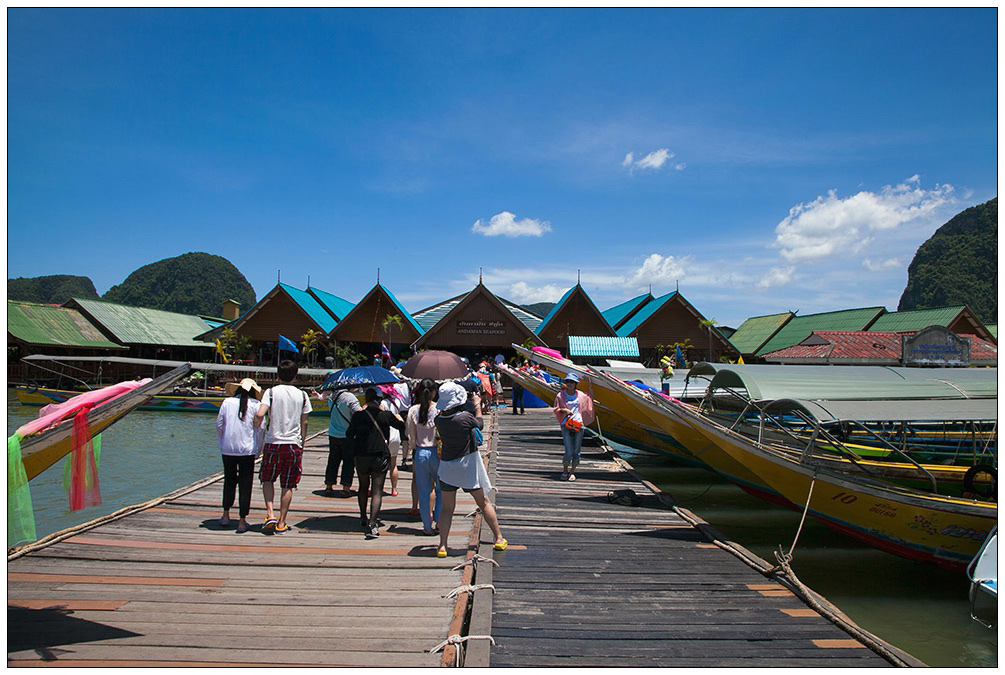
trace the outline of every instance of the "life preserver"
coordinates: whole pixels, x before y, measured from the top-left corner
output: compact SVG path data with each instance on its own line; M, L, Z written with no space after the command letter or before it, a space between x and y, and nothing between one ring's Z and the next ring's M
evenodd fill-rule
M996 499L997 493L997 473L995 468L991 466L982 464L978 464L969 468L964 477L963 484L966 491L985 499L992 498ZM979 489L975 483L975 478L982 473L988 474L991 479L990 484L983 490Z

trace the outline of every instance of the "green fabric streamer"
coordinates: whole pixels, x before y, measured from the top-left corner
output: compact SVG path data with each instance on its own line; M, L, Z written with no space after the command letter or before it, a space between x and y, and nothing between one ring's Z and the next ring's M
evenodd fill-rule
M22 458L21 447L21 437L14 433L8 440L8 548L35 541L37 538L29 485Z

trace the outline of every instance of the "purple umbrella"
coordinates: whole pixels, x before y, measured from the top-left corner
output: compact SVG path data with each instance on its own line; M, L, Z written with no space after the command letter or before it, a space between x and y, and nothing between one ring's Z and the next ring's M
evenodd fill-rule
M457 355L448 351L430 350L420 352L409 359L401 370L401 374L406 377L417 380L421 379L446 380L461 378L469 374L468 367Z

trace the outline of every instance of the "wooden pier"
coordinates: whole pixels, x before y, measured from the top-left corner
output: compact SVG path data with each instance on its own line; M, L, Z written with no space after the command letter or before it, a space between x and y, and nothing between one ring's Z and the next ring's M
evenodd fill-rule
M783 584L773 581L712 541L708 528L694 525L604 448L587 445L575 483L559 481L562 447L557 425L549 410L530 410L522 417L499 410L486 437L500 521L510 549L493 553L489 534L469 495L459 496L448 559L436 559L437 538L421 536L421 522L405 513L411 507L410 472L401 472L398 497L384 496L382 535L366 541L360 528L356 498L325 498L321 492L328 440L323 434L307 443L304 475L289 520L294 530L282 535L262 535L263 510L257 482L249 533L219 527L220 479L210 479L129 514L106 518L21 555L8 556L8 666L579 666L788 666L867 667L923 664L884 644L877 650L821 616ZM638 507L609 504L607 493L628 486L644 497Z

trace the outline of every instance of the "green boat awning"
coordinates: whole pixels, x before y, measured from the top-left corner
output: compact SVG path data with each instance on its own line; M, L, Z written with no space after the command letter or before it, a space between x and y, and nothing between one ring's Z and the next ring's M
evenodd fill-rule
M997 420L997 399L883 400L818 400L814 401L787 399L780 399L765 404L761 407L770 414L782 414L795 410L802 411L819 422L828 422L844 420L853 420L861 422L900 421L987 421Z
M997 368L941 368L937 369L872 366L748 365L716 364L702 362L691 368L688 380L700 375L710 378L710 390L726 388L746 390L748 397L755 400L793 399L815 401L855 401L987 398L997 400Z

